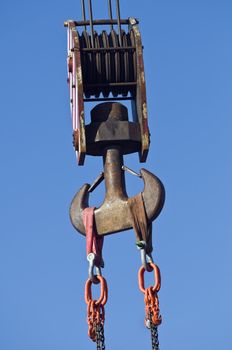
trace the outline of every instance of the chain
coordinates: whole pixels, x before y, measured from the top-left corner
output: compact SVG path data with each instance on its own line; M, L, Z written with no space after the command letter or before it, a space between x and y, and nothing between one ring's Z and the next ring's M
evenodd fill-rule
M150 312L150 318L149 316L150 324L151 334L152 346L152 350L160 350L159 346L158 333L158 326L155 325L152 321L152 315Z
M144 293L145 311L145 326L151 330L152 350L159 350L158 329L158 325L160 325L162 321L162 318L160 314L158 294L161 286L161 282L160 271L157 265L156 266L153 262L149 262L150 267L154 272L155 278L155 282L154 286L151 286L145 289L144 282L144 277L145 267L143 266L140 268L138 276L139 278L139 286L140 290Z
M100 275L95 278L97 278L101 284L101 291L100 298L97 300L92 299L92 295L91 286L93 282L89 279L87 280L85 288L85 300L87 304L87 312L88 334L92 341L97 342L97 350L105 350L104 340L104 329L103 327L105 319L105 315L104 306L107 302L108 292L106 280Z
M104 328L102 323L96 326L96 338L97 350L105 350L105 343Z

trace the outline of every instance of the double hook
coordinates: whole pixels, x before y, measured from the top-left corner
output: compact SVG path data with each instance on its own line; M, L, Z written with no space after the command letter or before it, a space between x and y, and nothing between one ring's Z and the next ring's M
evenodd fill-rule
M130 229L133 227L133 222L128 201L129 199L126 193L125 184L125 178L120 150L116 147L107 150L104 159L105 166L104 175L106 191L105 198L101 206L94 211L96 231L98 235L102 236ZM140 169L140 175L144 183L144 188L141 193L144 204L147 220L149 224L158 216L162 209L164 203L165 195L164 187L160 180L152 173L145 169ZM89 196L91 185L86 183L81 188L73 198L70 209L70 217L73 225L77 231L84 235L86 234L83 219L83 212L85 208L89 207Z

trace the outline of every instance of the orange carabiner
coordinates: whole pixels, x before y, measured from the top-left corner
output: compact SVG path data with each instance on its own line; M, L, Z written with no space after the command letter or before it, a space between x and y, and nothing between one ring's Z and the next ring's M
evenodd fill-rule
M108 290L106 281L103 276L97 275L96 277L100 282L100 296L98 300L97 300L95 304L104 306L106 304L108 297ZM87 304L92 300L92 294L91 287L93 282L90 280L92 279L88 279L85 286L85 300Z
M148 264L152 269L154 271L155 283L153 287L152 288L152 292L154 293L159 291L161 286L161 277L159 267L152 262L149 262ZM143 265L139 270L138 275L139 289L140 287L141 293L142 291L145 295L145 290L144 275L145 269Z

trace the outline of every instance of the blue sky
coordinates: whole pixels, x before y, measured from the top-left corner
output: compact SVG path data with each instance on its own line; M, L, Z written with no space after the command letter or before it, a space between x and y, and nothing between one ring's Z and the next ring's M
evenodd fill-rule
M138 16L143 39L147 84L149 123L152 139L150 153L145 167L160 177L166 188L167 197L164 209L154 225L154 257L162 272L162 287L160 293L160 305L163 321L160 331L161 350L232 349L231 330L231 251L232 247L231 222L232 167L231 163L232 69L231 23L232 5L230 0L161 1L149 0L143 1L121 1L122 17ZM68 211L71 199L84 182L91 183L102 170L102 159L87 157L84 167L77 167L72 146L71 125L66 78L66 32L62 22L68 18L80 19L79 1L35 1L23 0L7 2L2 0L0 28L1 49L0 64L1 86L1 146L0 151L1 175L0 296L0 349L5 350L79 350L95 349L95 345L87 338L86 309L83 293L87 272L84 238L75 232L70 223ZM140 263L133 232L129 231L105 238L104 252L105 266L104 273L109 285L109 300L107 304L105 332L107 349L150 349L150 334L143 326L144 310L143 297L137 287L137 273ZM138 193L143 188L140 180L127 175L127 190L130 195ZM125 164L137 171L144 165L139 164L137 155L125 156ZM104 197L104 186L100 186L91 197L91 205L99 205ZM94 15L102 17L106 1L94 1Z

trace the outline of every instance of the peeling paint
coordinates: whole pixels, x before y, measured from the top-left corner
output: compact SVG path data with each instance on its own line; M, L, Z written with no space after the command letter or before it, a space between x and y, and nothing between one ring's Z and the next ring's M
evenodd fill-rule
M142 143L143 145L143 150L147 150L149 146L150 142L150 140L149 135L145 134L144 133L142 137L143 141Z
M146 120L148 118L147 111L147 105L144 101L143 106L143 115Z
M143 70L140 75L142 84L145 84L145 74Z
M82 84L82 70L80 66L77 68L77 74L76 72L77 77L78 85Z

